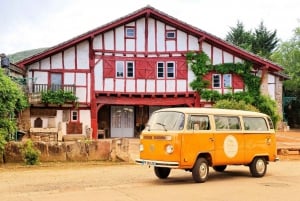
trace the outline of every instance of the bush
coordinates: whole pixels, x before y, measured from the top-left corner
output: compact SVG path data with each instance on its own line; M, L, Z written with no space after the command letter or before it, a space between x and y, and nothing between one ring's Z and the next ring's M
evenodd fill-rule
M39 150L35 148L32 141L30 140L29 140L23 145L22 150L22 154L24 162L28 165L34 165L38 164L40 155L41 154Z
M252 111L259 112L259 110L257 108L250 104L248 104L244 101L242 100L238 101L234 100L223 99L216 102L216 103L212 106L216 108L233 109L241 110Z
M0 162L1 164L4 160L3 159L3 155L5 148L5 144L7 143L5 139L3 134L0 133Z

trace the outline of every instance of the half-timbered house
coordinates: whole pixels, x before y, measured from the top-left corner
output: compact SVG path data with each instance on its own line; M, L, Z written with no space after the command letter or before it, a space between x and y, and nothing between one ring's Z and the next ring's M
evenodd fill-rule
M91 131L93 138L104 137L135 137L143 128L151 112L162 107L184 106L191 107L198 107L209 106L209 103L202 101L201 96L192 89L189 84L195 79L195 74L187 67L186 54L191 51L204 52L210 57L212 64L233 63L244 61L251 61L255 69L262 78L261 91L269 95L280 103L282 99L282 79L280 75L281 67L269 61L241 49L213 35L179 20L150 6L146 6L128 15L50 48L43 52L21 61L17 64L26 70L30 95L35 96L43 91L59 89L70 90L75 93L78 98L78 105L48 105L37 102L32 102L30 111L31 127L52 128L63 136L71 134L77 134L88 135ZM225 94L229 89L233 92L245 90L244 82L238 76L229 74L211 74L211 88Z

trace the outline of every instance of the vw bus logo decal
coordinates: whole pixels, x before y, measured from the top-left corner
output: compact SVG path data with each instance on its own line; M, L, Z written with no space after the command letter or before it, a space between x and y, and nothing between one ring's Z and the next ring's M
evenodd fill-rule
M238 149L238 143L235 137L231 135L229 135L225 138L224 143L224 151L226 156L230 158L232 158L237 155Z

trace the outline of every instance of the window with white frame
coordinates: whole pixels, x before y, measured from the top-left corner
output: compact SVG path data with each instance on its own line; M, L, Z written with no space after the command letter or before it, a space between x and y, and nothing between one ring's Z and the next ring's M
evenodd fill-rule
M220 88L221 86L221 75L219 74L213 74L212 77L213 81L212 79L213 86L211 87L216 88Z
M166 31L166 38L169 39L175 39L176 37L176 32L173 30L170 30Z
M78 117L78 111L76 110L72 110L71 113L71 121L78 121L79 120Z
M231 88L232 86L232 75L230 74L224 74L223 77L223 87L226 88Z
M132 61L116 61L116 77L119 78L124 78L125 74L127 78L134 78L134 62ZM126 68L124 67L126 64Z
M157 77L160 78L164 78L164 62L158 62L157 65Z
M128 61L127 63L126 61L127 70L126 68L127 72L126 75L127 73L127 78L134 78L134 62L130 61Z
M213 83L212 87L215 88L222 88L220 87L227 88L231 88L232 86L232 74L213 74L212 77L212 85Z
M126 38L135 38L135 28L133 27L126 27L125 32L126 32L125 35L126 33Z
M116 61L116 77L119 78L123 78L124 76L124 62L122 61Z
M158 62L157 65L157 78L164 78L166 75L166 78L175 78L175 62Z
M170 78L174 78L175 76L175 63L173 62L167 62L167 77Z

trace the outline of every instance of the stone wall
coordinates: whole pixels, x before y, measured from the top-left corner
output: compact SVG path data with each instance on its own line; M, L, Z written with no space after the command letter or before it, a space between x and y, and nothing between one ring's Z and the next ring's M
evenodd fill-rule
M35 148L37 148L41 153L40 158L40 162L48 162L87 161L120 161L131 162L135 159L130 159L129 146L129 139L105 139L101 140L89 140L83 141L61 142L57 143L45 142L33 142ZM6 144L5 150L3 155L4 163L18 163L23 162L22 153L21 154L22 147L25 141L21 142L15 142L13 141Z

